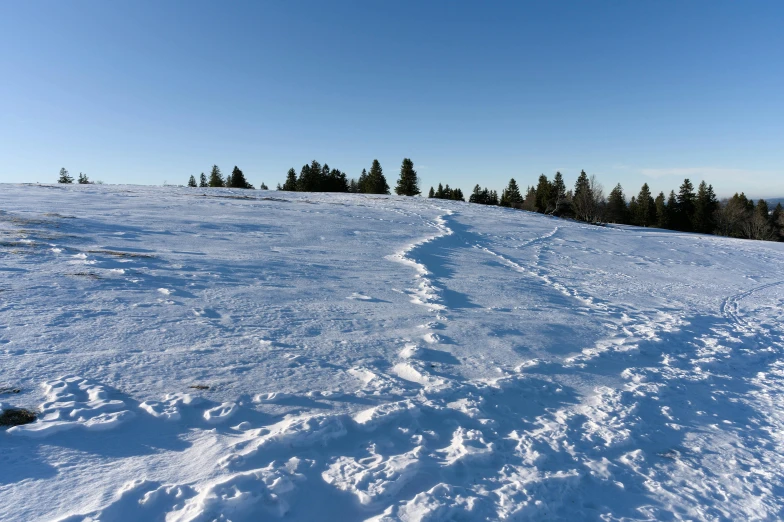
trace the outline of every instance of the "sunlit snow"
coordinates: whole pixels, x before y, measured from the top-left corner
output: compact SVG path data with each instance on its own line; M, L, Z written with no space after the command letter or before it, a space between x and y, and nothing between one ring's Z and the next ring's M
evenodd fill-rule
M0 187L0 410L23 406L40 412L36 423L0 429L0 520L202 521L229 520L346 521L768 519L784 518L784 245L629 227L600 227L514 210L422 198L163 187L4 185Z

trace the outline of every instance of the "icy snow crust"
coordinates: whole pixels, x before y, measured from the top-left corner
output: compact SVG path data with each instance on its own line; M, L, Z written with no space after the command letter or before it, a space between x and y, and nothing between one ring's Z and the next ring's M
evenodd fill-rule
M784 325L784 245L625 227L596 227L518 211L421 198L119 186L0 186L0 408L33 407L41 413L36 423L0 430L0 520L161 521L339 520L344 521L775 519L784 518Z

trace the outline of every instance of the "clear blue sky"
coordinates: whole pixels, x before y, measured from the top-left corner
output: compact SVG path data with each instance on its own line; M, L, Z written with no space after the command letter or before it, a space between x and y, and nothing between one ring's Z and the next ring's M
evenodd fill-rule
M0 1L0 182L55 182L60 166L109 183L182 183L217 163L225 173L238 164L253 184L282 182L288 169L316 159L356 176L377 157L392 186L404 157L412 158L421 176L423 191L440 181L469 191L476 182L499 190L514 176L523 187L560 170L570 186L581 169L598 176L608 190L620 181L629 196L647 181L655 192L677 188L684 177L711 182L721 196L740 190L752 196L784 196L784 3L780 1L582 1L567 2L247 1Z

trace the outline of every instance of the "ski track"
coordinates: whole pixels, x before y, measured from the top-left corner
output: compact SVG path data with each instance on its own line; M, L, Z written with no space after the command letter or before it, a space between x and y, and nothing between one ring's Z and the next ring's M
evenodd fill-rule
M784 369L780 323L764 325L744 312L743 300L777 290L784 281L770 282L724 298L716 314L655 310L613 302L566 283L542 258L544 248L564 251L572 246L552 246L553 239L592 228L566 222L511 247L522 255L533 249L533 262L515 259L488 240L460 237L454 257L478 253L498 261L500 269L538 285L540 291L560 294L608 329L601 339L560 360L528 359L490 379L467 379L435 370L426 355L435 348L448 352L442 332L466 313L451 309L442 296L451 282L422 262L419 253L436 251L454 232L463 207L447 208L428 200L412 202L406 209L395 198L366 199L367 207L400 217L399 225L416 221L435 232L413 240L384 259L411 269L413 287L405 290L410 302L425 315L418 338L401 338L398 358L386 364L359 364L344 371L360 384L356 392L311 391L306 394L260 393L250 400L210 401L199 392L166 394L162 399L139 402L121 391L75 374L45 381L39 421L7 430L3 437L27 451L64 436L61 443L88 450L80 436L95 442L126 429L186 469L191 459L201 468L172 482L154 468L83 504L77 499L52 502L46 511L0 509L10 519L21 513L70 521L104 520L235 521L275 518L394 521L583 519L620 520L696 519L701 520L775 519L784 517L782 506L784 458ZM134 288L144 281L156 306L179 306L189 293L151 269L163 263L153 254L90 249L20 231L11 247L39 256L46 248L63 259L66 273L93 274L102 283L111 276L121 287ZM289 369L308 363L308 357L262 338L255 343L287 360ZM215 309L195 307L194 319L218 325L230 321ZM257 410L254 405L303 405L281 417ZM334 400L356 401L357 408L336 413L320 405ZM372 292L362 289L340 299L373 305ZM0 479L0 497L13 498L13 485ZM296 203L321 204L309 195ZM216 197L232 198L232 191L216 191ZM2 311L14 310L14 303L3 303ZM629 255L629 259L650 261L650 257ZM136 461L128 469L145 468Z

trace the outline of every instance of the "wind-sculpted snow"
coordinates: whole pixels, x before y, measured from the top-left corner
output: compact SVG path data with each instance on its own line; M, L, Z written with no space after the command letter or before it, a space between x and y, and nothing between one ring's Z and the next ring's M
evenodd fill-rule
M626 227L597 227L518 211L421 198L199 189L89 186L3 186L0 197L0 413L20 406L38 412L34 423L0 429L0 520L137 521L287 520L394 521L555 520L739 520L784 518L784 275L783 245Z

